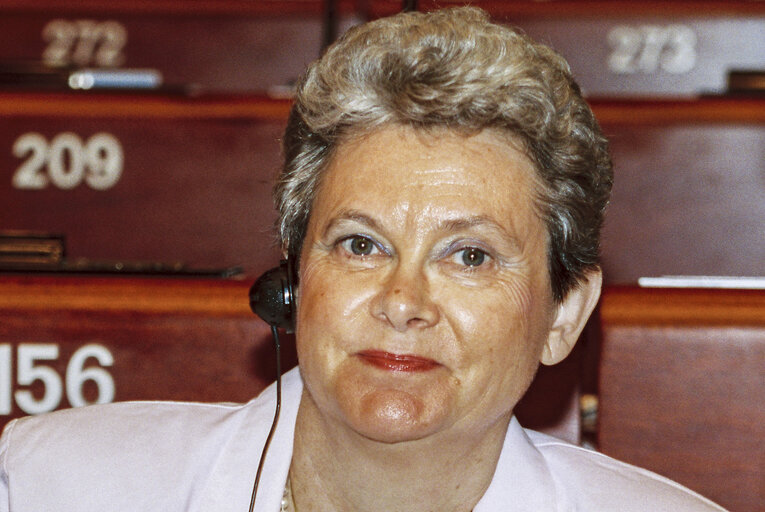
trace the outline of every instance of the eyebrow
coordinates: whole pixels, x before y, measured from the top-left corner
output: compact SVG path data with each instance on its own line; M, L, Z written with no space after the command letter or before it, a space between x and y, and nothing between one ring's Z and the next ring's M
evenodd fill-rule
M455 233L477 227L483 227L495 232L505 240L517 247L521 245L518 239L504 227L489 216L483 215L476 215L472 216L444 220L438 225L437 230L442 232ZM380 223L374 218L357 209L349 209L342 211L334 218L329 223L324 232L325 234L329 232L337 225L347 221L354 222L367 226L380 233L385 232Z
M449 219L442 222L439 226L440 229L446 231L459 231L478 226L487 226L495 230L502 232L506 232L505 228L488 216L482 215L477 215L464 218Z
M382 226L374 218L358 210L350 209L348 210L343 210L331 220L324 231L326 233L332 230L336 225L347 221L356 222L369 227L376 231L382 231Z
M520 245L518 238L511 233L503 226L490 217L485 215L476 215L463 218L449 219L444 221L439 225L439 229L448 232L458 232L477 227L486 228L495 232L505 240L518 248Z

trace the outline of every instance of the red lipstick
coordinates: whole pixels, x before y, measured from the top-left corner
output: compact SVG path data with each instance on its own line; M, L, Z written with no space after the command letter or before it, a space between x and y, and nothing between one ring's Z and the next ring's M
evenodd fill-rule
M366 363L379 368L392 371L411 372L418 372L431 370L441 365L437 362L433 360L413 355L405 354L395 354L383 351L375 350L365 350L356 354Z

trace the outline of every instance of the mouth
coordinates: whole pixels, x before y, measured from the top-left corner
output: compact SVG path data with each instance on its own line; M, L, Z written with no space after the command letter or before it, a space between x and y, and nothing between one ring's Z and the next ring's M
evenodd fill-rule
M442 365L430 359L408 354L395 354L383 351L375 350L365 350L355 354L365 363L385 370L403 372L420 372L432 370Z

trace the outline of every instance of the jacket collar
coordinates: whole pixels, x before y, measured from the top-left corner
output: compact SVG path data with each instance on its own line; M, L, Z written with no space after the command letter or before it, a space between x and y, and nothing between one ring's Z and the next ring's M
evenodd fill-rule
M514 416L509 425L505 440L492 481L486 492L475 508L473 512L535 512L556 510L556 500L555 483L544 459Z

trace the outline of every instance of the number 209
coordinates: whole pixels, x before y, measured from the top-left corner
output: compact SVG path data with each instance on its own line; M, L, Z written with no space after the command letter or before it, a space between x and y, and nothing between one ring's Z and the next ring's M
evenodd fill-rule
M119 142L113 135L101 132L92 136L84 142L78 135L68 132L57 134L49 142L40 133L30 132L20 136L13 145L13 155L24 160L15 173L12 179L13 188L37 190L45 188L50 184L62 189L72 189L84 182L90 187L97 190L105 190L114 186L119 180L122 174L124 157L122 148Z

